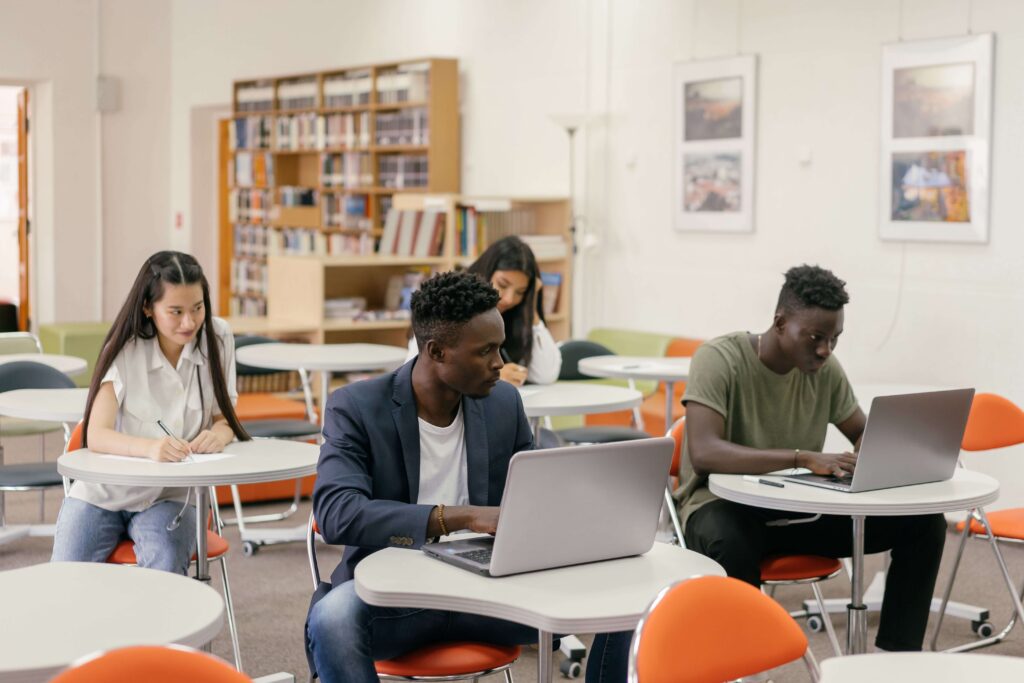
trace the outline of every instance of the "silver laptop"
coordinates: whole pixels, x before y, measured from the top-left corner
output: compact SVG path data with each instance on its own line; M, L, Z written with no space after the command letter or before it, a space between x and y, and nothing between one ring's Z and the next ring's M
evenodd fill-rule
M876 397L872 402L853 476L840 478L825 475L805 474L784 477L786 481L850 492L860 492L947 480L953 476L960 451L960 447L974 394L974 388Z
M672 438L653 438L614 443L527 451L514 455L509 465L496 535L424 545L422 550L430 556L474 572L493 577L643 554L653 546L673 450Z

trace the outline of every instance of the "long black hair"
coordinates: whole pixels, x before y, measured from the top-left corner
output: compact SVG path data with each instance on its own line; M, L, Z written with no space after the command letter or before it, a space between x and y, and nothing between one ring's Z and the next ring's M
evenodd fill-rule
M501 314L504 320L506 337L504 348L510 360L528 366L532 355L533 338L532 329L535 312L544 321L542 293L537 287L537 281L540 275L539 267L532 251L522 240L515 236L508 236L491 244L467 270L480 276L489 283L495 271L501 270L522 272L527 278L528 284L521 303Z
M206 331L206 357L209 362L215 397L220 411L239 440L249 440L249 436L239 421L231 403L227 388L219 343L212 329L212 311L208 282L199 264L193 256L176 251L161 251L148 258L141 268L127 297L104 341L90 385L83 421L82 440L83 447L87 446L88 427L94 402L103 380L114 360L128 342L134 339L153 339L157 334L155 322L143 312L164 296L165 284L180 285L201 284L205 317L196 334L195 342L198 348Z

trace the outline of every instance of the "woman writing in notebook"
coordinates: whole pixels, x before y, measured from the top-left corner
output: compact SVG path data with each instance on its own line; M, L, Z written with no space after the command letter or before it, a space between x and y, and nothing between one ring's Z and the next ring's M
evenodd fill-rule
M97 452L146 458L159 462L182 462L193 454L217 452L236 438L248 439L232 408L237 399L233 336L225 322L211 315L208 283L197 260L185 253L164 251L151 256L142 267L129 294L106 337L89 390L83 422L83 445ZM186 489L120 486L74 482L58 516L52 561L105 561L118 543L128 537L134 542L138 565L185 574L196 544L196 519Z
M545 324L539 268L532 250L519 237L509 236L493 242L467 270L480 276L497 290L500 296L497 307L504 321L506 339L501 351L505 364L501 371L501 378L517 386L528 381L535 384L549 384L557 381L561 366L561 353ZM414 338L409 341L409 359L418 352Z

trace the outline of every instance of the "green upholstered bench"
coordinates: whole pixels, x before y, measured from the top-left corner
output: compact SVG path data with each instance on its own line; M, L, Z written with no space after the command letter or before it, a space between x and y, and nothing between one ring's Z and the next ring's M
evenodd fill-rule
M87 371L73 378L79 387L88 387L105 337L112 323L100 322L78 322L76 323L56 323L39 325L39 337L45 353L61 354L83 358L88 362Z

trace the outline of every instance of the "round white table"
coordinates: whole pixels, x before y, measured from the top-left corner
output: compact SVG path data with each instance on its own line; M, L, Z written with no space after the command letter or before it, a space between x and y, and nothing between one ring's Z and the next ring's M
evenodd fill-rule
M196 579L209 582L207 549L206 520L209 503L208 486L256 483L301 478L315 473L320 448L313 444L287 440L260 439L244 442L234 441L223 452L233 457L204 460L204 455L196 455L197 462L175 463L157 462L144 458L99 454L83 449L64 454L58 460L58 472L72 479L98 483L133 486L193 487L197 514L197 548Z
M401 366L406 360L407 348L365 343L332 344L267 343L249 345L236 350L236 361L254 367L268 369L306 371L317 371L321 373L320 419L322 428L325 418L331 372L388 371Z
M0 415L25 419L61 422L67 424L75 424L83 418L88 392L87 388L69 388L67 389L20 389L0 393Z
M55 354L25 353L0 355L0 364L18 361L29 361L47 365L71 377L84 373L89 365L85 359L79 357Z
M540 417L590 414L608 412L634 408L642 403L643 397L639 391L622 387L593 384L575 383L557 383L548 385L528 385L519 388L527 417L533 421L535 442L540 442Z
M705 556L667 544L656 543L650 552L639 556L496 578L484 577L431 558L419 551L390 548L372 554L358 564L355 572L356 592L366 603L386 607L413 607L466 612L503 619L537 628L539 632L538 683L549 683L551 679L553 633L596 633L632 630L657 592L670 583L696 575L725 575L722 567Z
M821 663L821 683L862 683L866 681L927 681L931 683L965 683L977 681L1024 681L1024 658L992 655L921 652L902 652L898 653L879 653L827 659Z
M141 644L162 645L174 643L198 648L210 642L221 630L225 605L220 595L210 587L168 572L100 563L59 562L42 564L0 572L0 595L4 595L4 613L0 625L0 681L44 682L79 658L100 651Z
M665 427L666 431L671 427L675 382L688 380L691 357L638 357L607 355L589 357L579 361L578 366L580 372L596 377L641 380L654 380L664 382L666 386Z
M744 479L743 475L712 474L709 478L709 491L721 498L746 505L790 512L851 516L853 525L851 601L848 607L848 653L859 654L866 650L866 607L863 603L864 591L863 563L864 559L864 525L866 516L900 516L942 513L984 506L998 498L999 484L993 477L957 468L951 480L857 493L849 493L788 482L779 487L766 485ZM783 481L779 476L759 475L764 479Z

